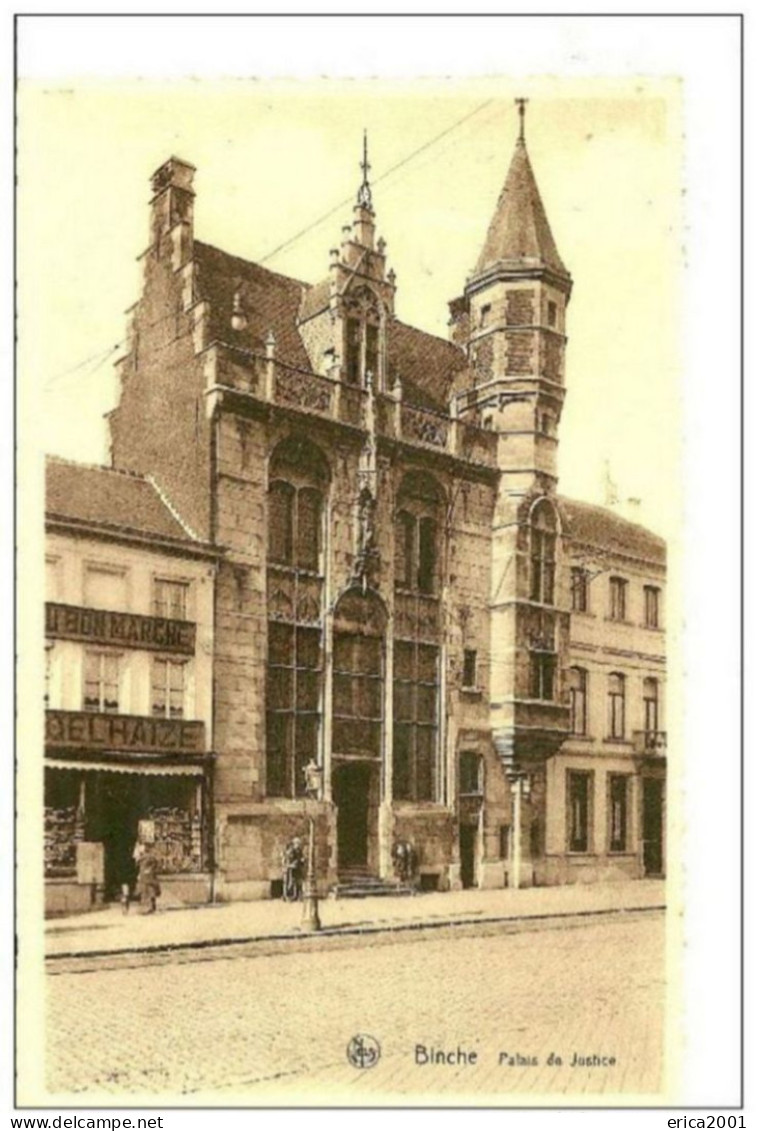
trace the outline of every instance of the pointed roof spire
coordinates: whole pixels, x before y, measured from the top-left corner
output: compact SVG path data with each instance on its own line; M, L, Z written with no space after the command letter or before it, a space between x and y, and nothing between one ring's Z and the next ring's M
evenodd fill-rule
M368 160L368 153L367 130L364 129L363 148L363 157L360 167L364 178L358 191L357 200L358 205L372 210L372 198L371 189L368 176L371 167Z
M479 276L496 264L505 261L510 270L526 267L546 267L569 279L569 274L559 255L549 224L526 148L524 127L526 98L518 98L519 132L513 157L473 277Z
M528 99L520 97L515 99L520 119L518 142L520 144L525 144L525 109Z

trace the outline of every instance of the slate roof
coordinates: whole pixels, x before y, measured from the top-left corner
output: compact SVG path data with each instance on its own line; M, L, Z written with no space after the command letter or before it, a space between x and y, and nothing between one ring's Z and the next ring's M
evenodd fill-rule
M518 266L525 264L549 267L565 277L568 273L558 253L524 142L519 139L474 273L479 275L499 261L509 261Z
M399 374L402 384L404 400L412 404L445 412L449 411L449 396L456 377L467 365L465 355L460 348L444 339L420 330L395 319L387 324L387 363L390 383Z
M664 566L666 562L666 541L642 526L625 519L606 508L574 500L559 497L558 502L563 521L564 534L573 541L615 553L649 561Z
M321 312L329 306L330 296L330 280L327 278L308 288L303 297L301 309L299 313L300 320L304 321Z
M135 473L93 465L82 464L49 456L46 465L46 513L48 519L100 526L105 530L156 537L190 544L197 548L202 546L178 520L151 481Z
M213 339L259 352L263 351L268 333L272 330L276 338L276 355L282 362L308 370L312 367L297 327L297 316L307 285L201 242L194 240L194 256L198 269L197 282L198 296L210 302L210 332ZM247 328L241 332L231 329L234 292L241 291L244 311L248 321Z
M307 370L312 368L298 326L299 321L320 311L328 305L328 279L313 286L276 273L196 240L193 253L198 266L197 284L198 298L210 301L211 339L262 353L268 333L272 330L276 339L276 357L284 363ZM402 380L404 400L411 404L447 412L449 396L456 375L466 368L466 359L462 349L446 340L393 319L387 324L387 362L390 384L398 372ZM234 331L230 325L235 291L241 294L248 327L241 331Z

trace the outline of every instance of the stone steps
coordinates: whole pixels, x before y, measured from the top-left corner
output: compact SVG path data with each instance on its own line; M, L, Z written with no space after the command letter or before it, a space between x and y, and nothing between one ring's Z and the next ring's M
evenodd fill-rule
M365 869L358 868L340 869L338 883L331 889L330 894L332 898L364 898L380 896L394 896L415 895L415 888L398 880L382 879L368 873Z

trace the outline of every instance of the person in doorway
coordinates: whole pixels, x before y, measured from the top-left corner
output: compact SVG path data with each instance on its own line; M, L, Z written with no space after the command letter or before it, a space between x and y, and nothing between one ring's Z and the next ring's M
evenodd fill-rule
M138 872L137 883L137 890L139 895L142 914L155 913L157 900L160 894L160 886L158 878L158 862L151 845L138 840L133 853Z

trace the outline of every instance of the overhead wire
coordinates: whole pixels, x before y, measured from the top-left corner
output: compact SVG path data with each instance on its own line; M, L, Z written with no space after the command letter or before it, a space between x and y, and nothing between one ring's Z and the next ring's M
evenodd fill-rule
M97 362L102 363L118 349L124 342L119 342L96 354L94 354L66 370L57 374L44 383L43 388L47 389L65 378L73 375L85 366L93 362ZM80 378L88 374L79 374Z
M487 107L493 103L494 99L488 99L462 117L406 156L381 175L373 180L372 185L378 185L436 143ZM297 233L282 243L257 261L262 264L266 262L290 246L303 236L316 228L347 205L351 203L354 197L350 196L341 201Z

